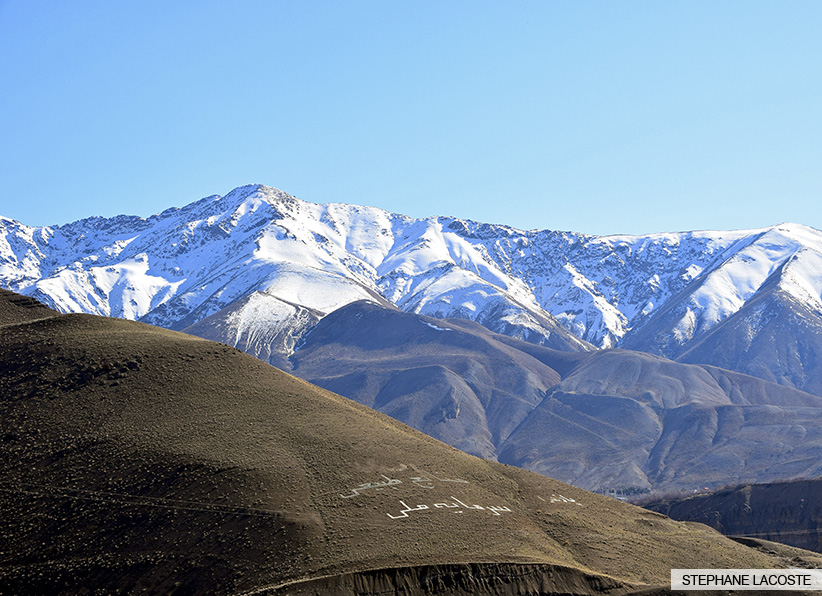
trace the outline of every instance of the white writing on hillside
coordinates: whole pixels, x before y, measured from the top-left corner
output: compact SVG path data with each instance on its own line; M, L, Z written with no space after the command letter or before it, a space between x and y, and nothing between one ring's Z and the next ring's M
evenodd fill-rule
M346 489L352 492L349 494L339 494L343 498L351 498L359 496L363 492L368 490L383 491L389 487L395 487L404 483L399 479L391 478L381 473L382 481L361 483L354 488ZM421 488L427 489L431 489L435 488L437 482L468 484L467 480L456 478L441 478L432 474L424 473L423 475L411 477L408 482Z
M420 504L415 507L411 507L401 500L399 501L403 508L397 515L386 513L389 518L394 519L408 518L410 512L445 512L449 511L460 514L466 511L487 511L496 516L500 516L503 513L509 513L513 510L506 506L493 506L469 505L460 500L455 497L451 496L451 502L446 502L434 503L432 508L425 504Z

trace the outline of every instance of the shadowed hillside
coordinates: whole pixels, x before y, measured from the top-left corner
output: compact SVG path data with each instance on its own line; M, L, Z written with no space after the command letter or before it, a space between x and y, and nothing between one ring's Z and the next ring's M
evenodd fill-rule
M0 296L2 319L19 321L0 327L0 416L3 432L0 486L0 593L66 594L95 593L207 594L339 593L536 594L543 592L619 594L666 584L672 567L751 568L822 563L810 554L802 562L768 555L733 542L704 526L683 523L528 472L466 455L365 407L297 379L230 347L138 323L83 315L17 316L13 296Z
M731 482L764 482L791 476L813 477L822 473L822 430L817 422L822 414L822 398L746 375L703 365L688 365L645 353L618 349L593 352L562 352L494 333L474 322L456 319L438 320L362 301L348 305L324 317L305 337L290 360L293 374L390 415L434 437L476 455L529 469L592 490L604 491L611 488L673 490L723 486Z
M806 323L820 318L819 309L813 309L777 287L770 287L743 309L724 321L699 341L694 341L690 349L676 359L682 362L711 364L751 375L790 387L795 387L816 395L822 395L822 369L818 356L822 350L822 326Z
M822 477L817 479L765 484L749 484L721 490L713 493L682 498L663 499L649 502L646 507L666 514L676 519L704 523L726 534L756 540L771 540L822 553Z

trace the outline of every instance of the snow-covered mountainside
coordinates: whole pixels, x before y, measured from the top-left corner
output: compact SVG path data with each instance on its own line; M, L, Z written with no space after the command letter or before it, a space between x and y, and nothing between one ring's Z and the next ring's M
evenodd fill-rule
M146 218L131 216L86 219L60 226L36 228L0 217L0 286L37 298L63 312L86 312L141 320L174 329L185 329L221 311L222 337L237 337L237 345L276 336L288 352L311 320L362 298L428 316L471 318L493 330L552 347L575 350L621 346L660 353L675 358L688 351L689 362L701 359L691 348L752 303L767 290L802 305L792 324L822 330L822 231L787 223L761 230L596 237L567 232L527 231L447 217L413 219L374 208L340 204L312 204L266 186L250 185ZM769 321L760 318L744 328L752 342ZM277 308L260 308L262 303L276 303ZM266 353L259 345L251 352Z
M274 325L289 329L295 309L282 307L283 303L322 315L361 298L435 316L459 316L481 321L494 329L554 347L576 350L591 349L543 310L524 281L502 269L490 254L496 235L513 235L518 231L444 218L415 220L374 208L340 204L318 205L302 201L275 189L254 185L236 189L224 197L208 197L179 209L170 209L147 219L131 216L86 219L62 226L35 228L0 218L0 278L4 287L33 296L63 312L81 312L135 319L174 329L185 329L257 292L282 304L278 309L234 308L232 318L239 334L265 336ZM487 229L491 232L480 238L473 231Z

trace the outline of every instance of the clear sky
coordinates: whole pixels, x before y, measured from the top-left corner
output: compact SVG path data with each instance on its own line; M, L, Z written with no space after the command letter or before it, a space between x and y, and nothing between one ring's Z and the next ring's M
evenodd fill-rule
M519 227L572 230L597 234L760 227L790 220L822 229L822 1L581 1L219 0L0 0L0 214L34 225L63 223L91 215L137 214L145 216L249 183L273 185L305 200L372 205L413 216L450 215Z

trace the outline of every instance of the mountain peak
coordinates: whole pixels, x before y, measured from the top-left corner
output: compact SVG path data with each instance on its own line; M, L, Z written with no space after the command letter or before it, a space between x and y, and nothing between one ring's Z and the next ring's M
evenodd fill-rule
M796 242L802 244L814 246L817 250L822 250L822 231L812 227L796 223L787 222L768 227L766 232L774 235L778 235Z

